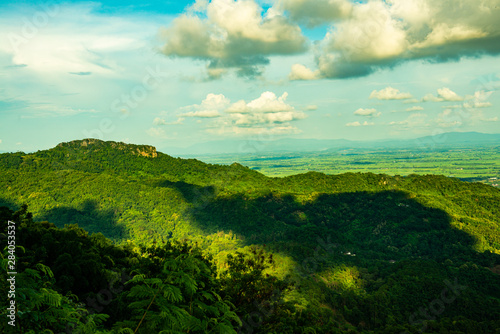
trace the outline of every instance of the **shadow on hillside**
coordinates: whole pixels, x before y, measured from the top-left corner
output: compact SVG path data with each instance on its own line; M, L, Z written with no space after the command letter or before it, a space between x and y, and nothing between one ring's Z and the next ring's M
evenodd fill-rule
M332 194L322 194L308 201L301 202L291 195L278 195L270 193L259 198L248 198L240 194L225 198L204 196L200 198L191 197L200 190L183 182L181 192L192 194L185 197L195 206L188 213L196 226L208 233L213 233L218 231L233 232L242 237L246 245L257 244L268 244L291 255L296 259L313 256L318 245L328 244L330 250L336 248L335 254L350 255L352 261L354 256L387 260L399 260L407 258L429 258L440 260L465 254L472 254L479 241L471 235L450 226L450 218L447 213L441 210L427 207L409 197L407 193L401 191L363 192Z
M193 200L193 209L187 212L195 226L208 233L220 231L235 233L243 239L245 245L260 245L272 252L279 252L289 256L295 261L298 274L309 281L328 307L339 310L348 321L361 327L374 329L392 323L397 312L398 323L404 323L420 307L429 306L429 302L440 296L446 287L445 281L454 281L470 287L469 294L474 295L447 307L447 317L463 316L484 321L496 319L496 312L486 313L491 308L500 311L494 302L482 305L481 317L477 316L477 301L483 297L499 294L496 278L488 269L500 264L500 255L478 251L485 242L451 226L451 217L444 211L423 205L406 192L386 190L379 192L358 192L331 194L320 194L303 201L290 194L282 195L270 193L256 198L249 197L245 194ZM283 263L275 262L275 270L287 270ZM389 312L396 305L398 310ZM400 329L394 333L404 332Z
M37 218L37 220L46 220L55 224L59 227L63 227L67 224L78 224L78 226L83 228L90 233L95 233L100 232L107 237L114 240L125 239L128 237L128 233L124 227L117 224L114 210L110 209L104 210L100 210L98 203L94 200L87 200L77 207L60 207L49 210L42 216Z
M178 181L174 182L167 180L165 180L158 183L158 187L162 187L175 189L181 193L185 200L191 203L200 203L214 198L216 194L216 188L213 186L207 186L205 187L197 185L187 183L182 181Z
M14 202L5 198L0 197L0 207L6 207L10 209L11 210L16 211L20 209L20 206L18 205Z

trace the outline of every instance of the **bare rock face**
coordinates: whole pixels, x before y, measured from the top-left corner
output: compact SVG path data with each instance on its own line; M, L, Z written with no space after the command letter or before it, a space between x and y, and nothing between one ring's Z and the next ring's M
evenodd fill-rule
M91 151L95 152L111 148L114 149L123 151L135 155L142 156L150 158L156 158L158 154L155 147L147 145L138 145L128 144L121 142L107 141L97 140L99 139L87 138L89 139L77 140L58 144L57 147L60 147L68 149L80 150L83 148L87 151Z
M156 148L151 146L147 146L143 149L137 148L137 153L142 156L153 158L156 158L157 156Z

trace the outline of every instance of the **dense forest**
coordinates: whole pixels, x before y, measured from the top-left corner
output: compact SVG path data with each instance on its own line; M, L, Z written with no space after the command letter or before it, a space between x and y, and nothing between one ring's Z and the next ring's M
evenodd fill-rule
M433 175L392 176L368 173L329 175L313 172L281 178L271 178L238 164L216 165L176 158L159 152L153 147L87 139L61 144L52 149L29 154L20 152L0 154L0 206L1 240L8 240L9 220L16 224L16 328L7 325L8 299L2 297L0 331L18 333L439 333L500 333L500 190L484 184L463 182L457 179ZM2 242L2 291L8 291L7 264L12 253Z

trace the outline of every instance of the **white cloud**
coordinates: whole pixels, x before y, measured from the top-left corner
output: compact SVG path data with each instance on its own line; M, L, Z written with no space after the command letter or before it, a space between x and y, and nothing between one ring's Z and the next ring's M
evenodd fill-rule
M465 99L468 101L462 105L466 108L484 108L491 107L492 103L488 101L489 97L493 94L493 91L486 92L484 91L477 91L471 96L472 95L467 95Z
M464 108L487 108L492 106L492 103L490 102L470 101L472 102L465 102L463 105Z
M500 7L497 0L484 0L480 2L469 0L442 0L438 1L424 0L372 0L353 3L351 14L330 26L330 31L315 49L317 65L322 78L340 78L366 76L382 68L390 69L403 62L419 59L426 59L435 62L454 61L466 56L473 57L485 54L500 55Z
M322 77L330 78L341 78L362 76L370 74L373 70L372 66L390 62L401 55L407 48L406 34L400 21L391 17L389 7L380 1L371 1L367 3L355 3L351 16L346 20L340 22L327 34L317 50L316 60Z
M286 103L286 98L288 97L288 93L283 93L283 95L278 98L273 92L268 91L261 94L259 98L252 101L247 104L248 111L259 112L274 112L289 111L294 109L292 106Z
M184 118L180 117L178 117L176 121L168 122L164 119L157 117L156 117L153 122L153 125L174 125L183 124Z
M98 5L90 2L82 4L54 4L49 7L57 8L53 15L36 7L22 6L22 16L15 12L2 15L0 26L2 33L0 40L0 50L12 55L12 65L26 65L27 70L53 75L70 73L79 74L110 76L120 69L114 57L115 52L135 50L147 46L146 36L154 31L155 23L132 17L122 17L107 15L97 15L93 13ZM35 21L35 16L41 21ZM25 29L26 25L32 28Z
M367 126L371 126L375 125L375 123L366 121L362 123L358 122L360 121L354 121L356 122L351 122L346 124L346 126L351 127Z
M379 91L373 90L371 94L370 95L370 99L377 98L375 99L384 100L398 100L411 99L413 96L409 93L403 93L396 89L389 86Z
M416 111L420 111L424 110L424 108L420 106L412 106L414 107L407 108L405 111L409 112Z
M229 107L226 111L229 114L235 125L242 126L246 126L254 124L269 124L290 122L296 120L302 119L306 117L305 113L296 110L290 105L286 103L287 93L285 92L282 96L278 97L272 92L267 91L261 94L259 98L249 102L241 101L235 103Z
M221 116L221 112L225 110L230 104L230 100L222 94L208 94L206 98L198 106L197 104L185 107L180 110L188 111L180 114L179 113L179 117L189 117L208 118L212 118Z
M478 92L474 95L477 99L466 101L461 105L451 106L451 108L447 108L437 116L435 121L437 125L448 128L449 127L472 126L485 122L495 122L499 119L496 117L486 117L482 109L491 106L491 103L487 102L482 102L481 99L485 99L489 94L484 95L484 92Z
M320 75L319 70L313 71L310 69L301 64L294 64L291 69L291 73L289 75L289 80L315 80L320 78Z
M430 94L426 94L422 99L421 102L440 102L444 101L444 99L439 97L434 96L433 94L429 93Z
M465 99L446 87L443 87L443 88L437 90L437 97L432 94L427 94L423 97L421 101L424 102L441 102L445 101L452 102L462 101Z
M260 66L267 64L269 55L284 55L300 53L306 51L306 40L298 26L289 22L287 18L273 11L262 14L262 8L253 0L242 1L224 0L214 0L209 3L199 1L196 9L202 13L189 12L174 19L169 27L160 30L160 37L165 43L161 50L166 56L187 57L209 61L208 70L232 68L238 69L238 75L253 76L260 74ZM220 76L223 72L217 70L216 74Z
M260 112L264 113L271 112L276 112L291 111L295 109L292 106L286 103L286 98L288 97L288 93L285 92L282 96L278 97L272 92L269 91L262 93L260 97L247 103L243 99L231 105L225 112L232 113L241 113Z
M377 112L377 110L373 108L369 109L360 108L354 112L355 115L367 117L379 117L381 114L381 112Z
M461 101L465 98L459 96L448 88L447 87L443 87L443 88L437 90L438 94L438 96L442 98L445 101Z
M426 37L422 42L418 42L413 45L413 49L421 49L448 44L455 42L463 41L467 40L480 39L487 36L487 33L483 31L479 28L472 27L468 27L464 25L459 24L449 25L445 23L438 23L434 28Z
M186 117L203 117L207 118L212 117L218 117L212 122L207 124L208 132L220 134L233 134L237 135L265 133L277 135L280 134L289 134L301 132L289 123L306 118L307 116L303 111L297 110L291 105L286 102L288 95L285 91L279 98L274 92L266 91L257 98L248 102L242 100L232 103L223 95L208 94L205 100L199 105L194 105L182 108L182 110L192 110L179 116Z

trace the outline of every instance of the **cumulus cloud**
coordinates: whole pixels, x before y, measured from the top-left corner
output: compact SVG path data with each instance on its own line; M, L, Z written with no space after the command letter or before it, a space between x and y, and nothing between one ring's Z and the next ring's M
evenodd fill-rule
M438 96L442 98L445 101L462 101L463 99L463 97L461 97L454 92L452 91L448 88L445 87L437 90L438 94Z
M169 27L160 30L160 39L165 43L161 49L162 53L168 56L179 57L186 57L208 61L209 75L222 75L221 69L234 68L238 70L238 74L244 76L254 76L260 74L260 66L270 63L268 57L272 55L284 55L300 53L306 50L306 40L298 26L290 22L287 18L272 10L262 14L262 8L254 1L213 0L209 4L205 1L198 1L195 5L194 9L174 19Z
M351 122L346 124L346 126L351 127L367 126L371 126L375 124L376 123L366 121L362 123L358 122L360 121L354 121L356 122Z
M391 16L390 7L381 1L371 1L367 3L359 3L354 5L352 13L349 18L338 23L324 38L317 50L316 60L322 76L329 78L340 78L364 76L374 71L374 67L388 64L390 60L395 59L402 54L407 47L406 35L401 22Z
M436 97L436 96L430 93L428 94L427 94L422 98L421 102L441 102L445 100L439 97Z
M355 115L367 117L379 117L381 114L381 112L377 112L377 110L372 108L371 109L367 109L361 108L354 112Z
M307 116L303 111L297 110L291 105L286 102L288 95L286 92L279 96L272 92L266 91L261 94L258 98L250 101L240 100L233 103L222 94L208 94L206 99L200 104L181 108L181 110L191 110L178 116L183 117L214 118L213 122L207 124L208 132L219 134L235 134L237 135L266 133L275 135L282 134L292 134L301 132L290 123L306 118Z
M291 69L291 73L289 75L289 80L315 80L320 78L320 74L319 70L312 71L312 70L301 64L294 64Z
M208 94L206 98L199 105L197 104L184 107L181 110L186 112L179 114L179 117L189 117L208 118L212 118L221 116L221 112L227 108L230 104L230 100L222 94Z
M493 91L476 91L472 96L467 94L466 99L468 101L463 104L465 108L484 108L491 107L492 103L488 101L489 97L493 94Z
M166 120L159 117L156 117L153 121L153 125L174 125L183 124L184 118L180 117L178 117L176 121L168 122Z
M370 95L370 99L377 98L375 99L384 100L398 100L411 99L413 96L409 93L403 93L396 89L389 86L379 91L373 90L371 94Z
M462 105L466 108L487 108L492 106L492 103L490 102L481 102L476 100L474 101L466 102Z
M321 25L335 20L348 17L352 10L353 5L348 0L279 0L277 3L277 8L285 11L290 14L291 19L305 24L310 27Z
M445 101L452 102L462 101L465 99L446 87L443 87L443 88L437 90L437 96L432 95L434 94L429 94L425 95L422 99L422 102L441 102Z
M174 19L169 26L161 30L159 35L162 42L161 52L168 56L207 60L207 72L210 78L219 78L230 69L236 69L239 76L255 76L260 74L264 66L268 64L270 56L295 54L307 51L309 43L302 33L299 24L309 27L328 24L330 28L324 38L313 46L317 68L310 68L297 64L293 65L290 75L290 80L310 80L322 78L344 78L366 76L380 69L389 69L403 62L419 59L440 62L457 60L463 57L477 57L485 54L496 55L500 53L500 7L497 0L483 0L479 2L472 0L380 0L360 1L338 0L275 0L273 6L265 10L259 5L257 0L199 0L183 14Z
M243 99L235 103L229 108L225 111L232 113L235 112L242 113L257 112L261 113L284 112L293 111L294 109L292 106L286 103L286 98L288 97L288 93L285 92L281 97L277 97L275 93L267 91L267 92L262 93L260 97L247 103Z
M456 60L462 57L473 57L485 54L495 55L500 53L500 7L497 0L483 0L479 3L471 0L443 0L439 1L423 0L373 0L373 1L354 3L350 15L346 18L335 24L316 49L316 62L322 78L340 78L364 76L382 68L391 68L403 62L418 59L425 59L435 62Z
M498 121L498 117L489 117L484 114L483 109L491 106L491 103L483 100L490 94L480 91L475 93L474 98L468 96L469 100L459 105L452 106L446 109L441 113L438 116L434 122L439 126L445 128L465 126L473 126L479 123L486 122L494 122Z

